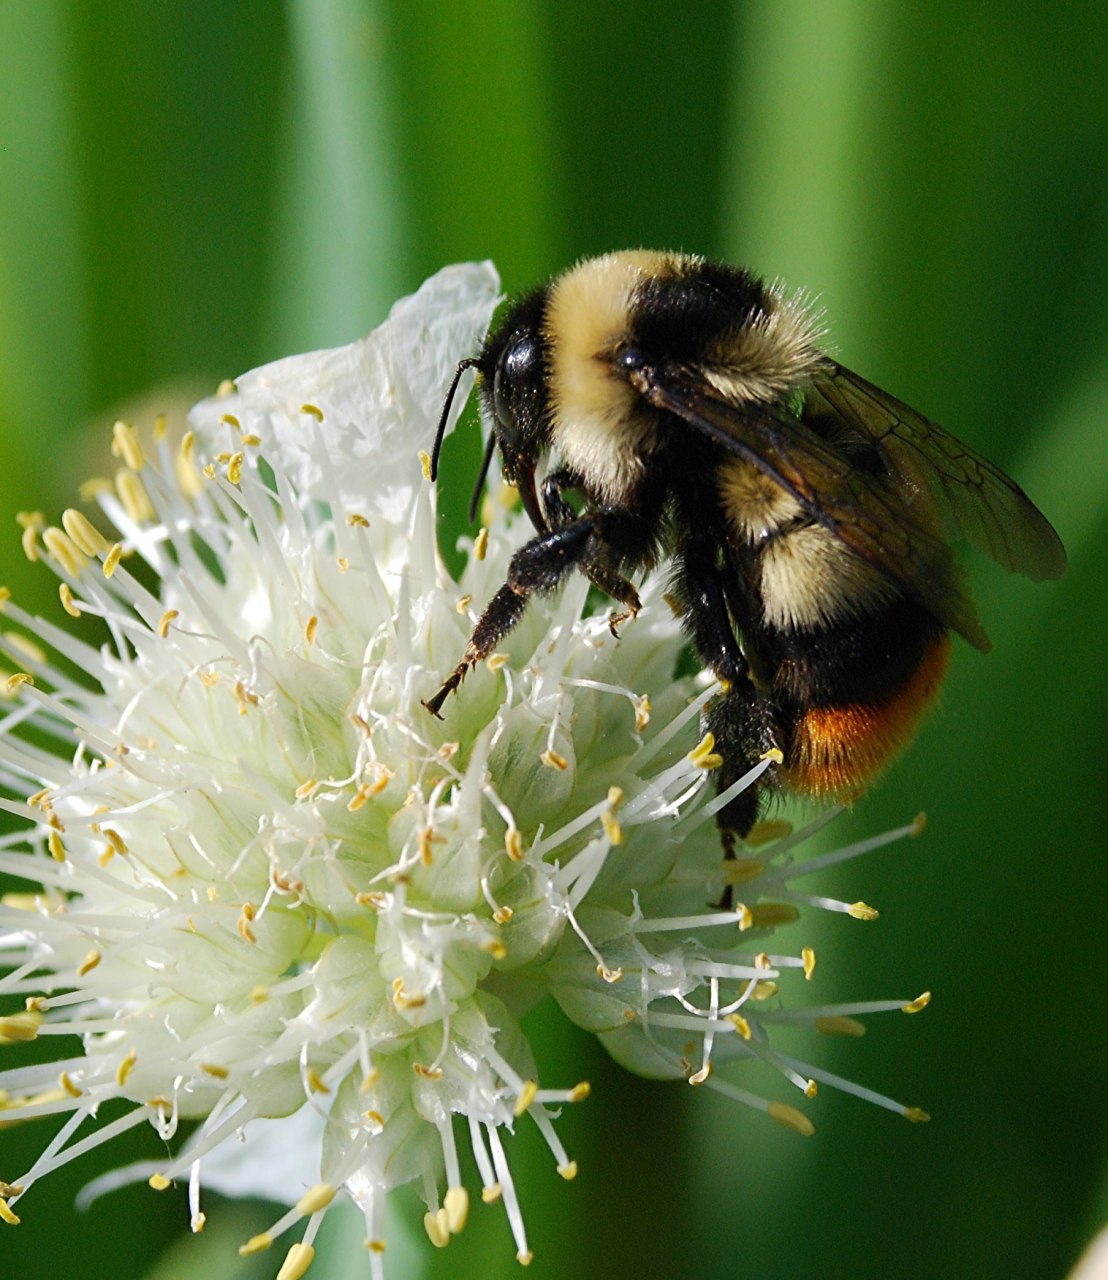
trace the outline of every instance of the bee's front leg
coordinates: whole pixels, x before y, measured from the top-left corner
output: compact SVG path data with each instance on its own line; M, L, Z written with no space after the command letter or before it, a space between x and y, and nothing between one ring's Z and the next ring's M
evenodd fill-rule
M582 516L530 540L514 554L510 562L507 580L483 611L469 639L462 660L434 696L423 704L437 717L447 697L459 687L469 670L489 655L520 620L532 595L553 591L574 568L580 568L603 589L637 611L640 606L636 589L609 566L635 557L644 537L642 518L616 509L607 508Z

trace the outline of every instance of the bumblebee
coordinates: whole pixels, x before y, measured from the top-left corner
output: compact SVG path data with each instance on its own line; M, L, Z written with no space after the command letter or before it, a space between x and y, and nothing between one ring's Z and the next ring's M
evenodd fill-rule
M448 392L431 459L435 478L450 405L463 372L475 368L484 415L491 428L471 508L472 518L496 448L536 532L512 557L506 581L481 614L458 666L426 705L433 714L519 620L532 594L551 591L576 569L622 607L612 625L641 608L633 577L663 559L672 566L672 596L699 660L721 683L704 716L723 762L717 781L721 792L773 747L784 763L719 811L725 849L750 831L766 791L780 787L813 797L853 798L907 744L945 677L952 630L985 652L990 646L951 552L950 537L962 536L1005 568L1039 580L1061 577L1067 560L1057 533L1017 485L987 460L908 406L832 359L820 346L821 329L805 300L742 269L679 253L626 251L584 261L510 305L475 357L462 361Z

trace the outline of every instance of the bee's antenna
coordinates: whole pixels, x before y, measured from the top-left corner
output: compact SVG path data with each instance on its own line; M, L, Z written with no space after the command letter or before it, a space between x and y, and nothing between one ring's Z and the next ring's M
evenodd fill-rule
M477 511L481 495L491 463L496 444L496 432L491 430L485 448L484 453L477 481L471 497L469 509L469 521L472 525L477 517Z
M436 481L440 453L446 429L449 414L456 391L462 374L469 369L478 366L479 362L477 358L465 358L458 365L446 396L438 426L431 456L430 469L431 480Z

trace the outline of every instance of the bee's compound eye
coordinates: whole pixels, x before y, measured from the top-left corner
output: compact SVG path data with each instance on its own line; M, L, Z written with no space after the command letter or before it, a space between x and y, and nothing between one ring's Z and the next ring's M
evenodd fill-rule
M540 344L532 334L524 332L513 339L500 355L494 375L493 402L501 439L510 446L518 443L522 431L526 425L524 421L533 392L535 380L542 377L542 357Z

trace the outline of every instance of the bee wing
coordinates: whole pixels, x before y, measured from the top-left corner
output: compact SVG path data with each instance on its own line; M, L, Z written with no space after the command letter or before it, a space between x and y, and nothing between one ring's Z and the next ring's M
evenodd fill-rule
M956 531L1007 570L1021 573L1037 581L1062 577L1066 567L1066 553L1055 530L1017 484L981 455L891 395L831 359L826 361L824 369L814 377L807 400L867 435L883 449L891 466L916 482L922 479L939 499Z
M903 491L884 477L857 468L798 419L772 407L751 402L738 405L713 393L697 374L639 366L627 376L634 387L651 405L676 415L733 454L752 464L794 497L812 519L830 530L847 546L924 603L938 617L983 652L991 647L946 540L936 533L926 511L914 510L911 489Z

